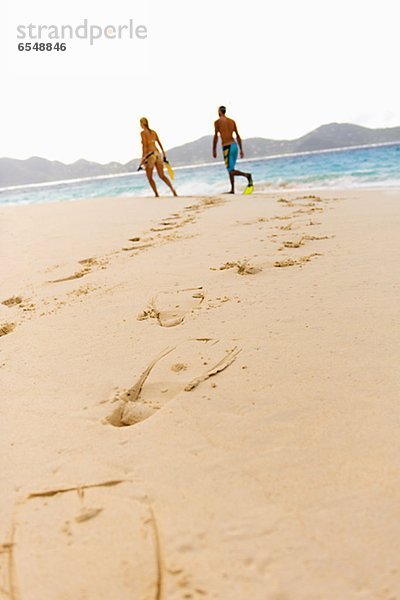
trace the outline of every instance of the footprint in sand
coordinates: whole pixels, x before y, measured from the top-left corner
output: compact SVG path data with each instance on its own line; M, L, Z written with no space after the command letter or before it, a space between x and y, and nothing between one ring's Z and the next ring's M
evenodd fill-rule
M241 221L239 220L235 222L239 225L250 225L268 222L270 219L266 217L259 217L255 219L248 221Z
M83 277L89 273L91 269L87 268L89 269L83 269L80 271L74 273L73 275L58 279L49 281L49 283L60 283L75 280Z
M0 337L4 336L10 333L16 328L16 324L14 323L2 323L4 324L0 324Z
M1 302L4 306L11 307L21 305L23 301L23 298L20 296L13 296Z
M239 275L250 275L259 273L263 270L260 266L251 265L247 259L240 261L229 261L225 263L218 268L210 267L210 270L224 270L235 269Z
M269 220L287 220L293 217L291 216L293 215L276 215L278 216L274 216Z
M128 239L135 244L128 247L123 247L121 251L134 252L161 246L169 242L192 238L195 235L187 235L179 234L175 231L189 221L184 221L186 222L172 227L168 226L159 228L153 228L149 231L157 232L155 236L150 236L145 238L135 237ZM131 256L136 256L136 254L132 254Z
M278 250L283 250L286 248L291 248L291 249L303 247L307 241L317 241L330 239L334 236L317 236L305 235L300 238L301 239L295 240L291 240L283 242L283 246Z
M227 201L219 197L213 197L211 198L201 198L199 204L188 205L184 207L184 212L193 212L197 213L203 210L211 208L225 203Z
M278 226L277 226L274 228L284 231L288 231L292 230L293 226L293 224L292 222L286 225Z
M124 427L137 424L152 416L180 393L192 391L205 381L228 368L236 359L240 351L236 346L229 348L217 340L211 340L206 338L187 341L175 348L165 350L150 363L131 388L118 392L111 401L118 403L117 407L106 417L105 422L116 427Z
M146 309L137 316L137 320L145 320L151 318L157 319L160 326L165 327L174 327L180 324L185 320L186 316L196 309L200 307L205 297L205 293L202 287L179 290L168 292L160 292L153 298Z
M107 259L90 257L90 258L83 259L77 262L80 262L78 263L85 266L86 267L84 268L98 266L96 267L104 268L108 263Z
M308 262L310 262L313 257L322 256L322 254L320 253L314 253L309 255L300 257L295 259L291 258L283 259L285 260L275 261L274 263L274 267L282 268L294 266L300 266Z
M125 251L130 251L141 250L153 247L157 244L156 240L152 237L141 238L139 237L133 237L128 240L135 244L134 245L129 247L123 247L122 250Z
M164 226L154 227L151 228L150 231L155 232L161 232L166 231L173 230L179 227L180 226L176 224L174 225L170 225L168 224Z
M296 200L311 200L314 202L320 202L322 201L320 197L315 195L307 195L305 196L297 197Z
M0 558L5 558L0 596L11 599L22 598L75 600L81 598L101 600L143 598L158 598L162 588L163 550L160 540L155 512L142 485L118 479L109 481L90 480L86 483L78 480L77 484L53 489L36 490L23 499L16 513L9 537Z
M294 241L286 241L283 243L283 247L278 250L281 250L285 248L298 248L302 246L303 244L303 239L301 238L300 240Z
M212 309L219 308L225 304L226 303L231 301L231 297L224 295L226 296L219 296L214 299L212 299L208 300L206 310L210 310Z
M92 257L81 260L77 262L84 267L81 270L76 272L72 275L54 280L49 281L49 283L58 283L70 281L81 278L88 274L92 271L93 267L97 267L101 269L105 269L108 263L107 259L97 258Z
M289 207L297 206L293 203L293 202L284 198L281 198L276 201L284 206Z
M299 229L301 225L297 225L297 227L293 227L294 223L292 222L286 225L276 226L275 228L282 231L290 231L294 229ZM321 225L321 222L318 222L311 220L303 225L308 226L312 226Z
M24 299L20 296L13 296L1 302L1 304L9 308L15 307L15 306L19 308L22 312L31 312L35 311L35 305Z
M186 225L195 221L195 216L189 216L179 215L179 217L168 217L161 221L157 226L150 229L151 232L161 232L173 230L183 227Z
M295 211L294 211L293 215L306 214L311 214L315 212L322 212L325 210L321 207L315 206L308 208L301 208Z
M102 289L98 286L87 284L88 285L83 285L78 288L71 291L66 294L70 297L74 297L79 298L83 296L86 296L96 291Z

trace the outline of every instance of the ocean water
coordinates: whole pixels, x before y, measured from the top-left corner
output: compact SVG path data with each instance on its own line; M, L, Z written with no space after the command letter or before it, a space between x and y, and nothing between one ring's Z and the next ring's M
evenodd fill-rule
M286 190L306 190L314 188L400 187L400 142L395 144L303 153L295 155L270 157L260 159L239 161L238 168L245 171L252 171L255 183L255 192ZM38 203L87 198L133 196L146 196L151 194L144 172L121 175L33 185L0 188L0 205ZM221 162L216 163L192 167L180 167L175 169L175 184L178 194L188 196L208 196L225 192L230 188L226 170ZM164 184L158 180L157 185L161 195L170 193ZM238 179L237 193L245 188L245 180Z

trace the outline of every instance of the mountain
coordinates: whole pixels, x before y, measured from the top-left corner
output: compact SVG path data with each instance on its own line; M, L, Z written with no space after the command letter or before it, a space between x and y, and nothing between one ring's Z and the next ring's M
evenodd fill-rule
M279 154L289 154L294 153L381 143L400 142L400 127L377 129L373 129L351 124L331 123L320 127L305 135L295 140L276 140L261 138L250 138L244 141L244 149L247 158L259 158ZM0 187L38 183L88 177L122 174L136 171L139 163L139 159L132 160L125 164L114 162L103 164L92 162L82 159L70 164L65 164L58 161L51 161L38 157L32 157L25 160L6 158L0 158ZM192 142L168 150L168 157L171 163L176 166L185 165L193 165L211 162L212 135L208 135Z
M400 127L381 129L371 129L357 125L332 123L333 124L324 125L295 140L274 140L262 138L251 138L243 141L246 158L253 158L263 157L280 154L287 154L319 150L381 143L400 142ZM168 156L171 162L176 165L185 164L195 164L210 162L210 150L212 143L212 136L205 136L196 141L168 150Z
M79 178L100 176L116 174L124 171L124 165L117 162L112 162L104 165L82 159L68 165L58 161L51 161L38 157L32 157L25 160L20 160L5 158L0 158L0 187L24 184L39 183Z

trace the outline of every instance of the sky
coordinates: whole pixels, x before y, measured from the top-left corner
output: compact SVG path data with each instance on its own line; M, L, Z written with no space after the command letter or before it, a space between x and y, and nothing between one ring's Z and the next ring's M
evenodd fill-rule
M126 161L141 154L139 118L146 115L167 149L212 133L218 105L225 104L237 122L242 138L257 136L276 139L294 139L325 123L350 122L371 127L400 126L400 80L398 76L399 39L398 32L398 0L239 0L221 1L155 0L138 2L134 0L0 0L0 54L3 79L0 118L0 155L20 159L37 156L69 163L81 158L97 162ZM148 39L101 39L92 44L83 39L66 40L66 52L18 52L17 26L33 24L79 26L85 18L89 24L102 26L132 23L147 26Z

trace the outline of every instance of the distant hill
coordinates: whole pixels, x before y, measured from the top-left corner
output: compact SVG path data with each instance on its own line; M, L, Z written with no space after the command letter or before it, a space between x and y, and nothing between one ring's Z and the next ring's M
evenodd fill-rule
M245 154L247 158L259 158L279 154L284 154L381 143L400 142L400 127L377 129L372 129L356 125L332 123L324 125L305 135L295 140L276 140L261 138L250 138L244 141ZM100 164L82 159L70 164L66 164L56 161L51 161L38 157L32 157L25 160L6 158L0 158L0 187L106 175L121 174L136 171L140 159L135 159L125 164L114 162L106 164ZM211 155L212 137L210 134L192 142L168 150L168 156L172 164L176 166L187 165L194 165L213 161Z
M331 123L333 124L324 125L295 140L276 140L261 138L250 138L243 141L246 158L255 158L281 154L287 154L310 151L381 143L400 142L400 127L381 129L371 129L356 125ZM212 144L212 135L203 137L198 140L172 149L168 151L168 156L172 163L177 165L184 164L197 164L211 161L210 149Z

